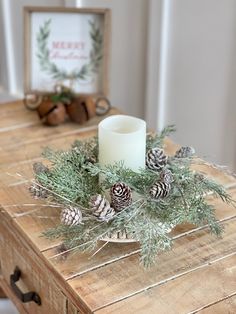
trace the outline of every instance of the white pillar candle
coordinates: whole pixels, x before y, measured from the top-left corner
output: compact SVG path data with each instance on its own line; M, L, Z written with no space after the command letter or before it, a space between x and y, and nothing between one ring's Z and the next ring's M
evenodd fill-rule
M125 166L137 172L141 168L145 168L146 140L146 121L134 117L123 115L115 115L105 119L99 124L98 129L99 153L99 164L103 166L105 165L112 164L119 161L123 161Z

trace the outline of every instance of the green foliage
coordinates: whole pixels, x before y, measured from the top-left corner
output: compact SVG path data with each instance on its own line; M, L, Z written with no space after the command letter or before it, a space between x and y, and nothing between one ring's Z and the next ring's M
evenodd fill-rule
M102 168L98 163L91 163L90 159L96 161L98 156L98 139L94 137L84 141L76 141L69 151L53 151L47 148L44 152L44 156L51 161L50 171L36 175L36 179L39 184L49 191L52 199L61 205L66 206L71 203L81 207L83 214L83 223L76 226L59 226L44 233L49 238L61 237L67 246L76 250L90 250L94 249L98 241L107 235L119 231L125 231L140 242L141 250L141 261L145 267L149 267L156 259L158 252L171 248L172 240L169 233L174 226L186 222L199 226L209 226L210 231L219 237L222 232L221 226L215 218L214 207L208 203L205 197L209 193L227 203L234 202L221 185L190 169L190 165L194 162L194 157L188 158L180 158L170 157L167 166L172 172L174 180L171 186L171 192L166 198L155 200L150 197L149 190L153 183L159 179L159 173L144 168L138 173L126 168L122 162L112 165L108 165ZM91 196L99 193L103 194L116 182L123 182L130 186L133 192L137 195L136 199L132 204L116 214L110 222L99 222L92 214L89 204L89 200ZM161 148L164 136L173 130L172 126L167 128L159 135L147 135L148 148L154 147L158 144ZM103 183L99 185L99 176L103 177Z
M51 19L44 21L43 27L41 26L37 35L37 46L38 50L37 55L39 62L41 70L49 74L54 79L59 81L68 79L73 81L78 80L84 80L93 75L93 73L97 73L99 69L103 56L103 38L102 33L99 27L97 27L95 23L89 20L90 30L90 38L92 43L92 47L90 53L90 59L88 63L83 65L80 69L69 72L63 69L60 69L55 63L50 60L50 54L48 46L48 42L50 34Z
M147 134L146 149L147 151L152 148L157 147L161 147L163 146L163 142L165 137L170 135L172 133L176 131L176 129L174 125L169 125L163 129L160 133L160 134L155 133L151 133Z

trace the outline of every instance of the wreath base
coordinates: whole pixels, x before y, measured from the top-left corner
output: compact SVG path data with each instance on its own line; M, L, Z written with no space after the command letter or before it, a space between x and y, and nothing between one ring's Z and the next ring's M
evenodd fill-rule
M135 234L133 235L125 231L119 231L121 232L116 232L108 234L104 237L100 239L101 241L106 242L124 243L130 243L139 242L139 240L135 239ZM174 223L167 231L167 233L170 233L175 227Z
M102 240L100 241L107 242L126 243L140 242L139 241L135 239L135 237L125 231L122 232L115 232L111 234L111 233L100 239Z

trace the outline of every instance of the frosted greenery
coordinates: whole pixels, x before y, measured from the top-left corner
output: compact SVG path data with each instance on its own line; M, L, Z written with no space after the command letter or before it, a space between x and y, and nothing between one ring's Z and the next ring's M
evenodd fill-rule
M110 233L125 230L140 242L141 250L140 257L142 264L146 267L150 266L156 259L159 252L171 248L172 240L169 232L175 225L188 222L198 226L207 225L212 233L218 236L222 234L222 229L215 216L214 207L205 200L206 194L210 193L217 197L221 198L223 202L232 203L233 201L221 185L190 169L190 164L195 162L195 157L187 158L181 158L169 157L167 167L173 174L174 181L171 185L171 193L165 198L156 200L149 197L149 190L153 183L159 179L159 173L146 169L136 173L124 166L122 162L114 165L107 165L104 169L97 163L98 147L97 138L94 137L84 141L76 141L69 151L54 151L50 149L45 150L44 157L52 162L49 171L36 174L36 182L50 193L49 200L53 199L63 207L70 205L81 207L83 215L83 223L76 226L69 226L59 225L55 228L47 230L44 235L50 238L62 238L67 248L74 248L81 251L94 249L98 241ZM92 195L102 194L116 182L124 182L140 196L131 205L120 212L109 222L100 222L93 215L88 203ZM147 149L163 146L164 137L174 130L173 125L163 130L159 135L153 134L147 134ZM100 173L105 179L102 185L99 184L99 177Z

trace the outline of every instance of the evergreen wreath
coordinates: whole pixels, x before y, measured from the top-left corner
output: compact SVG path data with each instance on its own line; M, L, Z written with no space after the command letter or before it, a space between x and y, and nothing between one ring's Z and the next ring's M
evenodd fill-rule
M39 62L41 70L49 74L53 79L58 80L66 80L68 79L73 81L80 80L84 80L93 74L98 72L99 67L103 57L103 38L102 34L100 30L93 21L89 21L90 29L90 36L92 43L92 47L90 53L90 59L88 63L83 65L79 70L75 70L71 72L59 68L54 62L50 61L50 52L48 46L48 40L50 35L50 31L51 19L44 21L43 26L41 26L37 35L37 45L38 51L37 55Z
M58 204L61 208L61 223L57 226L44 232L44 236L51 238L61 238L67 249L86 251L94 250L99 240L107 241L115 235L126 238L131 238L140 243L140 258L143 265L148 267L154 263L159 252L171 248L172 242L170 232L175 225L188 222L198 226L203 226L207 225L213 234L220 236L222 232L222 228L215 216L213 206L207 202L206 195L211 194L222 199L223 202L233 204L234 202L230 195L225 191L224 187L203 175L190 169L191 164L197 160L191 147L183 147L172 156L165 156L163 149L163 138L175 129L171 125L158 134L147 134L147 141L146 168L137 173L128 168L121 162L111 165L107 165L103 168L97 163L98 153L98 142L96 136L84 141L77 140L68 151L53 151L48 147L42 155L52 163L49 168L40 163L34 163L35 179L29 190L35 198L43 198ZM99 180L100 175L105 179L101 183ZM132 200L134 192L139 196ZM110 200L108 200L107 193L110 189Z

